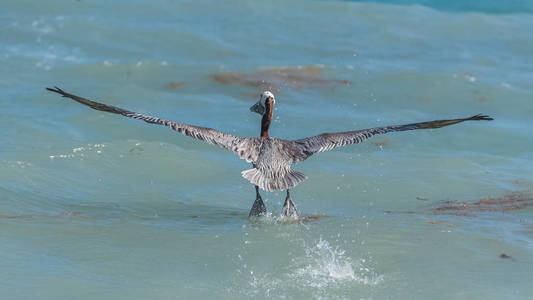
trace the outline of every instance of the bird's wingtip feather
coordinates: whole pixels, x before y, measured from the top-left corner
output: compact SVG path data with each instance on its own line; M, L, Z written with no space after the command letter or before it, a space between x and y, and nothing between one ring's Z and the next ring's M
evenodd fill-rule
M487 115L479 114L476 115L470 118L470 120L484 120L489 121L494 120L493 118Z
M60 94L65 98L67 93L63 91L63 90L56 86L53 87L55 88L52 88L46 87L46 90Z

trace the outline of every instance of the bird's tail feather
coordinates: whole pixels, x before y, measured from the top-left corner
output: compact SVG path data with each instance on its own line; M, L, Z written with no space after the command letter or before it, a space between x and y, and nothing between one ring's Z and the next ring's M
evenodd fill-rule
M306 179L307 179L307 176L300 172L290 170L282 174L278 174L274 177L273 174L260 172L261 170L253 168L241 172L243 177L245 178L253 184L258 186L262 189L268 191L283 190L287 190L295 186Z

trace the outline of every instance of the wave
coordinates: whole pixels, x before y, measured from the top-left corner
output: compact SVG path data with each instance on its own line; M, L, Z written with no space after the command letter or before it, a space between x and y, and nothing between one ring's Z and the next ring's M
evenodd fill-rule
M533 2L529 1L515 0L502 1L494 0L450 0L446 1L436 0L346 0L352 2L373 2L400 5L417 5L424 6L439 10L457 12L478 12L494 14L528 13L533 13Z

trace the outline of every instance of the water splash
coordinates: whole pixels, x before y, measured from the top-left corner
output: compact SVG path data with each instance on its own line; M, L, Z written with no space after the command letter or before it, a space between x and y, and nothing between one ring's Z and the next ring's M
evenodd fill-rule
M247 297L285 298L289 295L298 295L297 298L322 299L344 299L348 296L347 291L357 288L363 294L372 291L378 283L383 282L383 276L376 273L372 266L372 259L366 251L361 252L360 243L355 241L351 230L346 237L342 229L331 239L324 237L320 229L334 219L306 223L302 221L291 222L275 213L270 213L260 218L252 219L251 224L242 226L242 233L241 246L235 261L238 266L232 278L232 283L227 290L229 296L237 294ZM268 246L266 251L264 241L265 237L271 237L276 239L276 247ZM265 264L265 261L274 261L278 264Z
M103 144L88 144L85 146L81 146L72 148L72 153L68 153L60 154L49 155L49 158L52 160L59 158L68 158L66 159L74 158L78 157L81 158L85 157L86 154L91 153L102 154L102 148L106 147L106 145L102 143Z
M384 278L380 275L376 275L373 270L365 265L367 261L362 258L356 261L352 261L351 257L346 256L344 250L339 247L332 247L327 240L321 238L315 246L306 249L306 256L310 263L306 266L296 270L293 276L302 279L308 286L317 287L325 287L334 284L339 284L345 282L355 282L366 285L374 285L380 283Z

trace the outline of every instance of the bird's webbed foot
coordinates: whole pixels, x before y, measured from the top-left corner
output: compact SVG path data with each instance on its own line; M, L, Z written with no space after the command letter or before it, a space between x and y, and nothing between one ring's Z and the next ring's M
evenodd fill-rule
M256 199L254 202L249 214L250 218L252 216L259 216L264 215L268 212L267 211L266 207L259 193L258 186L255 186L256 192Z
M282 209L282 216L296 219L299 218L299 215L297 211L296 207L294 203L290 197L289 190L287 190L287 194L284 205Z

